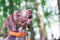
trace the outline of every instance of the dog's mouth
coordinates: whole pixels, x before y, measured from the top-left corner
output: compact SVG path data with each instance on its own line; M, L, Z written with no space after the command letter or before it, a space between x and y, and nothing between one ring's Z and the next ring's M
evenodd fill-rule
M21 26L25 26L29 25L32 21L32 16L29 16L28 19L27 19L23 21L19 21L18 24Z
M21 23L20 25L23 26L25 26L31 23L32 20L30 19L28 19L22 22Z
M21 23L24 23L28 20L26 20Z

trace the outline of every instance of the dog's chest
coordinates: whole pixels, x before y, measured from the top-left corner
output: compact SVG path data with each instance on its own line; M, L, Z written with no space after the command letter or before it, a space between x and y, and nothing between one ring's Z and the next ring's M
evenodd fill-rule
M21 28L18 28L18 32L22 33L25 32L25 28L24 30L23 27L19 27ZM16 39L14 40L26 40L26 37L16 37Z

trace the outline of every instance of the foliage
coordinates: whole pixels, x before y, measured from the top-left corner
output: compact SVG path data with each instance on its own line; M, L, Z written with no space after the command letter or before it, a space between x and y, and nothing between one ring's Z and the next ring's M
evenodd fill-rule
M21 6L22 1L28 1L29 3L29 5L27 6L26 5L23 7L21 8L23 9L27 7L27 9L29 8L33 10L31 11L33 11L38 9L36 9L37 7L37 5L35 3L36 0L8 0L7 4L8 4L7 6L5 1L7 0L0 0L0 7L1 10L0 11L3 11L3 15L1 16L0 17L0 31L3 26L4 20L3 18L5 18L9 15L7 14L13 14L11 12L15 11L13 10L18 10L22 7ZM50 26L50 22L48 20L49 16L50 18L52 14L52 11L48 12L48 10L45 10L44 12L44 7L46 4L46 0L41 0L41 4L43 9L44 15L45 20L46 18L47 23L45 23L45 27L47 24L49 28ZM35 14L36 17L34 18L35 17L32 18L32 22L33 28L37 28L39 24L38 22L39 22L38 18L37 18L36 13L36 11L35 12L34 14L34 11L32 15L34 16ZM1 8L2 6L3 8L2 10ZM23 4L22 3L22 5L23 5Z
M3 16L0 16L0 31L2 26L3 28Z
M53 12L50 11L49 13L47 9L45 13L44 11L44 16L47 20L52 14L51 13Z
M36 0L29 0L27 1L33 2Z
M46 0L41 0L42 7L43 7L47 4L46 3L45 4Z

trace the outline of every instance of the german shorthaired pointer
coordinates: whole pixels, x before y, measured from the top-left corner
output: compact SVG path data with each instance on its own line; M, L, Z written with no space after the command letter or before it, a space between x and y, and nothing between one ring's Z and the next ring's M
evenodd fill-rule
M9 28L10 32L9 31L8 36L3 40L26 40L26 32L25 27L29 25L30 23L31 25L32 19L32 10L30 9L26 10L20 10L15 12L9 16L5 22L5 28Z

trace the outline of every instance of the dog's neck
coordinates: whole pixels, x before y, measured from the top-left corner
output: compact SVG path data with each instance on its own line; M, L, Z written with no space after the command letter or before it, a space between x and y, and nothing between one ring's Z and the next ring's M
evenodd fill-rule
M11 36L11 34L9 40L25 40L27 38L23 37L19 38L21 37ZM23 27L19 27L18 29L17 27L17 32L23 33L24 31L25 33L25 29Z
M20 27L17 29L19 33L20 31L21 33L26 31L25 30L23 27Z
M21 28L18 28L18 32L22 33L26 31L25 30L23 27L19 27ZM23 37L19 38L21 37L16 37L16 39L14 40L26 40L26 37Z

